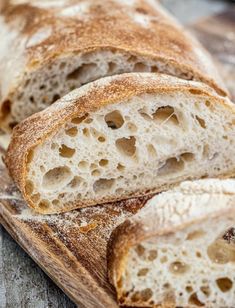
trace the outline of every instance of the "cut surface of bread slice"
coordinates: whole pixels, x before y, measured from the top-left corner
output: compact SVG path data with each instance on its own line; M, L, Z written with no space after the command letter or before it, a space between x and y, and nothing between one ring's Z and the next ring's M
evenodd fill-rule
M116 228L112 234L109 246L109 276L117 291L119 301L121 305L140 307L192 307L233 307L235 302L235 180L227 180L210 179L191 182L184 182L178 187L172 190L153 197L146 204L138 213Z
M141 73L130 73L111 77L107 77L84 86L72 92L45 110L30 117L15 128L6 159L7 167L30 206L43 213L58 212L127 198L164 190L186 179L217 176L226 177L235 173L235 107L228 99L224 99L217 95L208 87L200 83L186 81L161 74Z
M8 130L28 116L47 107L59 98L81 85L105 76L128 72L161 72L180 77L184 79L202 81L212 86L220 95L225 95L226 91L213 65L211 58L198 42L193 38L170 16L154 0L136 0L132 1L114 0L63 0L59 1L49 0L45 1L31 0L8 0L0 12L0 33L1 37L0 54L0 74L1 78L0 87L0 126Z

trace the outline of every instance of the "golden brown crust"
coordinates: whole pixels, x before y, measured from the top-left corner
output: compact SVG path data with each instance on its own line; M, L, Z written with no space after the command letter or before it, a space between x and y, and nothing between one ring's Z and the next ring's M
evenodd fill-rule
M235 107L228 99L224 99L219 96L210 88L201 83L184 81L184 80L160 74L142 73L130 73L104 78L82 87L72 92L45 110L30 117L24 121L14 129L12 138L5 161L11 175L18 186L27 202L34 208L34 204L30 199L25 190L25 182L27 175L27 154L36 146L41 143L50 135L57 132L63 125L75 117L80 117L87 113L94 111L106 105L125 100L131 97L140 95L143 93L168 93L176 91L190 95L194 94L209 98L212 103L222 104L231 110L231 114L235 112ZM69 205L60 211L65 211L73 208L73 205ZM80 204L76 203L74 207L83 207L85 204ZM138 196L141 194L137 192L132 196ZM102 202L113 201L111 200L102 200ZM89 200L85 202L89 205ZM224 174L225 177L230 175ZM48 213L45 209L44 213Z
M145 59L157 61L169 67L173 75L184 78L202 81L213 87L220 94L226 96L227 92L215 69L210 57L200 44L195 40L172 18L166 14L156 2L153 7L149 0L136 0L134 6L125 5L123 1L113 0L88 0L84 1L74 0L65 1L64 4L47 6L40 1L23 1L20 5L18 1L10 0L8 5L3 6L0 17L3 17L2 26L6 26L10 35L6 35L2 44L20 46L19 50L14 50L16 61L15 65L19 74L10 78L4 76L9 73L9 65L12 60L12 53L4 54L1 78L6 79L1 82L2 102L10 98L22 85L24 73L40 69L51 63L58 57L63 57L73 54L84 54L106 50L118 51ZM51 35L43 40L28 46L30 39L45 29L51 29ZM79 11L76 5L85 3L85 7ZM70 6L74 6L71 10L78 13L74 14L68 11ZM10 42L12 36L15 42Z

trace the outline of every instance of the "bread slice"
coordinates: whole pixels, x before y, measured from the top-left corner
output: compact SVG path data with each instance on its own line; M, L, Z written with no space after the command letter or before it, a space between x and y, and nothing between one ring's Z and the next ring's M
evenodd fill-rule
M145 206L135 215L119 226L113 233L109 245L109 276L117 291L118 298L121 305L140 307L202 307L233 307L235 302L235 180L225 180L211 179L192 182L184 182L178 187L173 190L155 196L147 202Z
M12 176L18 185L26 201L37 211L43 213L52 213L66 211L71 209L109 202L161 191L186 179L217 176L226 177L235 174L235 107L228 99L224 99L217 95L208 87L200 83L186 81L161 74L141 73L129 73L101 79L75 90L45 110L30 117L16 127L7 153L6 162Z
M128 72L161 72L186 79L202 81L212 86L221 95L226 95L226 90L218 75L210 57L198 42L182 29L182 27L153 0L137 0L133 1L113 0L62 0L58 1L20 0L8 0L0 12L0 33L1 37L0 54L0 127L8 130L25 118L47 107L59 98L81 85L105 76Z

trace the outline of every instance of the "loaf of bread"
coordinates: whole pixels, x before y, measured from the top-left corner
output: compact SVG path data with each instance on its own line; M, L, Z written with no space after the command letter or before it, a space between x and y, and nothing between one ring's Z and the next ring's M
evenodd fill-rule
M169 308L180 307L194 308L199 307L234 307L235 299L235 180L221 180L211 179L192 182L184 182L178 187L173 190L157 195L148 201L145 207L114 230L109 245L108 265L110 278L117 291L118 298L121 305L139 307L165 307Z
M13 130L13 134L6 158L6 164L28 204L40 213L54 213L128 198L161 191L187 179L218 176L227 177L235 174L235 106L226 98L221 98L210 88L201 83L179 79L162 74L142 73L129 73L100 79L73 91L46 109L26 119Z
M129 72L161 72L190 80L202 81L211 86L221 95L225 95L226 91L213 65L210 57L204 49L170 16L153 0L133 0L129 1L117 0L62 0L58 1L50 0L9 0L2 4L0 15L0 34L1 38L0 55L0 127L9 130L22 120L36 112L44 109L58 99L81 85L108 75Z

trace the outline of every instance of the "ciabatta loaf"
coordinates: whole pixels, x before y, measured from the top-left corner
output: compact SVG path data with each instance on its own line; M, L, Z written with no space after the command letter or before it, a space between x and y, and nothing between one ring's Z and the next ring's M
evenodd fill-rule
M136 215L126 221L113 232L109 248L109 272L111 281L116 288L120 304L137 307L185 307L189 308L196 307L234 307L235 299L235 180L212 180L185 182L175 189L156 196L149 200L144 208L139 211Z
M117 0L62 0L58 1L50 0L10 0L5 2L0 13L0 34L1 38L0 51L0 126L7 130L34 113L43 109L72 90L86 83L105 76L128 72L161 72L186 79L202 81L212 86L220 95L225 95L226 91L207 52L171 17L153 0L133 0L129 1Z
M235 105L215 94L213 90L201 83L186 81L161 74L141 73L129 73L101 79L75 90L45 110L30 117L14 129L12 139L7 153L6 162L11 174L29 205L39 212L46 213L59 212L136 196L161 191L186 179L217 176L224 177L235 174Z

